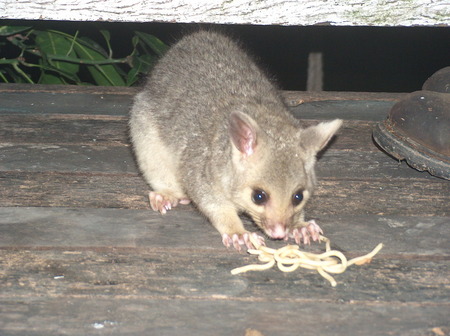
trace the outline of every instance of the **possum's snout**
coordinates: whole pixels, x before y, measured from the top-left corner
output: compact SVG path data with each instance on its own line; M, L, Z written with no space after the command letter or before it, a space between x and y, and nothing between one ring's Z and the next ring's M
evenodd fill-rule
M287 230L285 225L279 224L275 224L265 229L266 234L271 238L276 239L282 239L286 238L287 234L288 234L288 230Z

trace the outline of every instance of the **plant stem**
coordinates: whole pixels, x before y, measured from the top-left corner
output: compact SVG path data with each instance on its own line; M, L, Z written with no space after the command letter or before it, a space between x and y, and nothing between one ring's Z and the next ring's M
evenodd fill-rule
M66 55L71 55L69 54L73 51L74 45L76 41L77 37L79 33L78 29L73 37L71 45L69 49L69 50Z
M0 59L0 64L15 64L19 63L19 60L17 59L8 59L2 58L4 59Z
M25 80L31 84L35 84L34 83L30 77L24 72L20 68L18 65L18 62L14 63L12 65L17 72L23 77L24 77Z
M0 70L0 79L2 79L4 83L9 83L8 79L4 76L2 72Z
M99 65L112 64L127 63L128 59L127 58L117 59L94 60L75 58L69 56L65 56L55 55L48 54L47 57L49 60L56 61L64 61L72 63L84 64L89 65Z

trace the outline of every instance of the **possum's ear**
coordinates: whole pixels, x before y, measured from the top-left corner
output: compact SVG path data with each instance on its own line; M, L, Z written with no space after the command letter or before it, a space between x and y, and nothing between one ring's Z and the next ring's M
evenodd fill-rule
M250 117L246 114L241 112L234 112L230 114L229 125L229 131L230 137L234 145L243 156L245 158L253 155L258 145L258 138L259 128L256 122Z
M342 125L342 120L338 119L328 122L323 122L313 126L307 128L302 130L300 135L302 146L311 152L315 154L324 148L333 136Z

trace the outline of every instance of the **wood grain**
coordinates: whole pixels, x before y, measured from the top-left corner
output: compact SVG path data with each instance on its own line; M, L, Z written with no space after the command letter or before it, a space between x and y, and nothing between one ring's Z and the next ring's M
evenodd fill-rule
M447 335L450 329L446 322L449 308L446 303L429 305L411 304L400 302L385 304L376 300L359 303L339 301L319 301L311 298L302 302L280 301L268 302L259 300L248 302L237 300L229 300L225 297L208 300L202 299L184 299L175 297L155 298L148 296L131 298L118 296L111 301L112 293L103 295L74 296L68 300L63 297L49 295L32 299L28 298L20 298L15 304L6 299L0 300L0 310L2 314L2 323L5 336L21 334L34 335L89 335L102 334L125 335L161 335L168 336L189 335L210 336L212 329L217 336L244 335L245 329L250 328L256 329L267 335L291 336L301 330L301 335L321 335L328 336L353 334L356 329L359 335L382 336L391 334L404 336L413 335ZM269 283L260 295L264 295L271 288Z
M1 0L0 5L0 18L5 19L95 21L159 22L239 24L292 25L315 25L319 24L355 26L397 26L448 25L448 19L450 11L448 4L427 0L419 0L395 2L359 1L344 0L332 3L315 0L300 2L293 0L233 1L218 0L214 1L207 1L199 0L186 2L181 0L161 0L149 2L142 2L134 0L124 0L119 3L111 0L97 1L79 1L75 3L65 0L38 0L31 2L23 0Z
M122 208L139 209L148 208L147 194L149 189L141 177L137 176L121 175L64 174L60 173L29 173L4 172L0 173L1 203L5 206L31 206L115 208ZM387 215L399 213L406 215L441 215L445 216L449 215L450 191L448 182L437 180L416 181L409 179L397 179L387 182L383 180L371 180L350 178L346 179L322 178L319 182L312 200L307 206L308 213L312 216L323 214L340 214L344 208L346 213L357 214L383 214Z
M170 212L163 216L150 210L141 210L102 208L24 207L0 207L0 225L2 229L0 248L14 250L18 247L33 250L65 250L123 251L137 254L141 251L173 251L177 253L193 251L197 253L215 250L217 254L226 253L219 235L203 216L190 207L184 206ZM407 259L413 260L414 258L441 261L441 257L450 258L448 217L432 216L364 215L353 215L349 214L329 215L322 214L317 220L332 241L334 248L344 251L353 257L364 254L381 242L385 245L379 256L388 255L392 258ZM301 246L310 251L319 252L325 247L313 243L310 247ZM283 241L267 240L267 244L275 248L285 246ZM243 217L246 227L251 231L258 231L257 226ZM232 250L230 257L237 257Z
M325 119L344 118L344 127L317 162L318 188L307 209L307 218L315 218L332 242L332 247L351 257L365 254L381 241L385 246L369 265L351 268L335 277L339 285L335 288L313 271L303 270L287 274L275 269L232 276L229 270L256 261L252 256L223 248L219 234L193 206L180 206L163 216L148 209L147 187L136 167L127 134L127 112L136 89L14 85L0 85L0 295L0 335L181 335L243 335L248 327L269 335L353 335L443 335L449 334L450 270L450 182L411 169L386 155L371 140L372 127L385 115L402 94L284 92L293 112L308 125ZM256 227L245 215L243 219L248 230L257 231ZM313 244L303 249L319 253L321 246ZM283 247L284 241L266 241L272 247Z
M115 143L111 145L93 142L92 144L81 145L65 144L0 144L0 171L29 172L45 172L105 174L138 174L138 169L135 162L131 147L127 144L122 145ZM371 179L388 178L402 178L433 179L429 174L410 169L407 165L392 158L380 151L374 146L369 147L358 144L359 149L365 147L366 151L347 148L341 150L336 148L344 148L351 138L344 139L340 136L336 143L322 154L316 165L319 180L323 177L356 178L358 172L364 171Z

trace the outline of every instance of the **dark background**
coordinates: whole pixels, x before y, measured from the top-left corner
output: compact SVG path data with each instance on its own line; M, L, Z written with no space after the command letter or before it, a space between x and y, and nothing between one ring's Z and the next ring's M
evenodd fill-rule
M40 29L49 28L72 33L80 29L81 34L102 41L98 29L106 29L111 32L113 49L116 57L126 56L131 51L131 38L136 30L153 34L168 44L172 44L184 34L197 29L213 27L238 39L278 83L281 88L287 90L306 90L307 57L310 52L322 52L324 64L324 90L329 91L405 92L420 90L422 83L432 74L439 69L450 65L450 27L349 27L327 26L294 27L272 26L175 24L157 23L119 23L35 21L35 22L3 20L0 24L30 25Z

